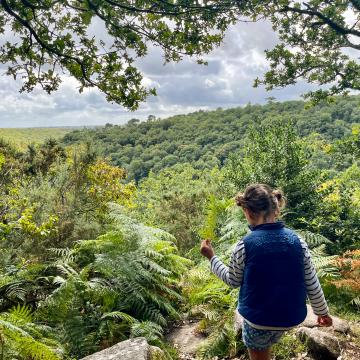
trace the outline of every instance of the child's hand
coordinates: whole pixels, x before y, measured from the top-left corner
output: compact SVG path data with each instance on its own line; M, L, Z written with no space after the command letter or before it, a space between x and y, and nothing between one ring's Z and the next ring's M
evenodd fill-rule
M318 316L318 325L322 327L328 327L332 326L332 318L328 315L324 315L326 316Z
M208 258L210 260L215 254L211 244L210 240L206 239L201 242L200 253L204 256Z

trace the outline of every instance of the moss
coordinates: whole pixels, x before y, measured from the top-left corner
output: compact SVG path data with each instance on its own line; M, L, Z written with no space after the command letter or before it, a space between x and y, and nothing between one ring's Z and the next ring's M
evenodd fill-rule
M168 360L165 354L160 348L153 346L151 346L150 349L150 360Z

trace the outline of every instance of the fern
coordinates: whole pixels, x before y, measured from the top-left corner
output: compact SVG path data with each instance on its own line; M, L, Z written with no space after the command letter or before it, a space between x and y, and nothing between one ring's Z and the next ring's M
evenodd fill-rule
M131 337L145 337L149 344L161 347L165 355L166 359L173 360L174 358L169 351L173 352L173 349L169 349L169 346L165 343L163 343L161 339L163 335L162 327L157 324L150 321L145 321L141 322L138 322L133 325L131 329Z
M150 343L155 344L153 343L158 343L161 338L163 334L163 332L162 327L155 323L150 321L145 321L141 322L137 322L132 325L131 330L131 336L134 337L145 337L148 341Z
M338 269L335 264L335 262L338 256L330 256L326 255L325 246L324 244L310 250L312 260L317 271L318 278L336 278L340 276Z
M9 282L4 284L0 288L0 292L2 299L3 302L5 297L6 298L12 301L19 302L23 302L25 301L26 293L27 293L26 289L27 281L21 280L14 280L11 278L8 279Z
M331 241L322 235L320 234L313 233L309 231L296 231L300 236L308 245L313 263L317 271L318 278L336 278L340 275L335 263L337 256L329 256L326 251L326 245L331 244Z
M222 218L226 212L227 207L232 203L232 200L226 199L228 200L223 200L217 199L214 195L210 195L210 196L207 202L206 213L206 218L205 223L203 227L199 233L202 238L217 239L218 235L219 223L221 224L223 219Z
M49 328L38 325L32 322L33 320L32 314L29 308L18 305L9 312L0 314L0 333L2 337L2 350L5 356L10 355L19 357L24 360L28 358L38 360L39 359L57 360L62 358L64 351L57 341L46 337L45 334L49 334Z
M231 289L220 280L213 277L208 268L208 263L202 262L196 267L192 269L187 273L182 282L184 295L187 299L187 305L189 308L190 315L201 319L199 326L199 330L208 335L208 339L204 345L199 350L198 355L202 358L226 357L230 355L235 355L239 345L237 341L233 326L233 319L236 301L238 296L237 289Z
M33 321L33 317L30 308L26 306L21 306L19 303L18 305L10 310L9 313L14 322L18 321L21 322L30 323Z
M213 306L206 304L202 304L204 305L198 305L192 308L192 311L198 314L202 314L205 319L210 321L215 321L219 320L221 316L217 309L212 307Z
M354 250L352 251L346 251L343 255L338 257L336 264L337 268L340 273L340 277L332 282L337 288L337 293L340 294L342 302L346 299L348 300L348 305L351 305L352 310L356 309L357 313L360 308L360 265L360 250Z
M58 258L59 258L63 259L61 260L67 262L71 262L75 261L75 255L70 248L48 248L50 249L46 249L53 254Z
M152 228L138 223L124 214L120 206L112 204L110 216L112 220L111 230L93 240L78 241L71 251L57 252L64 255L50 266L55 273L52 284L58 286L47 299L39 305L38 316L43 319L49 319L49 325L56 328L61 342L68 344L69 354L76 356L85 356L103 346L126 339L134 334L142 334L160 346L161 328L166 325L168 317L179 318L177 306L182 299L177 282L182 274L192 262L179 256L172 236L164 231Z
M219 240L221 242L229 243L233 243L237 241L248 232L248 227L247 223L244 219L241 209L238 207L232 206L227 209L227 214L228 214L225 225L221 229L221 236Z
M323 235L304 230L298 230L296 231L300 236L308 245L310 249L312 249L324 244L327 245L333 243Z
M120 320L125 321L130 324L132 324L136 322L136 319L129 315L123 312L117 311L113 311L115 312L106 313L102 315L101 320Z
M358 310L360 310L360 296L356 296L358 297L355 297L349 302L356 307L357 307Z

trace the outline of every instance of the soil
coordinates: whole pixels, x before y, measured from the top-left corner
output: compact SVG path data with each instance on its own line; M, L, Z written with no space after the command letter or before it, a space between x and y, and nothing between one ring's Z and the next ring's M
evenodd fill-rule
M196 331L199 321L185 320L173 325L171 332L166 336L168 342L170 342L173 346L177 348L180 354L180 359L189 360L196 359L195 354L197 349L207 338Z

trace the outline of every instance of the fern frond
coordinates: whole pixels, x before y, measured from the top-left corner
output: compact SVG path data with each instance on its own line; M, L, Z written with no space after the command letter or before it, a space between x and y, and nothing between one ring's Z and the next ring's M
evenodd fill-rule
M20 281L22 280L16 281L13 280L8 283L0 287L0 294L10 299L16 300L22 302L26 301L25 300L26 294L25 284L26 286L26 281Z
M13 319L11 314L1 313L0 324L0 328L1 332L13 353L23 357L37 360L41 360L45 359L50 360L59 360L63 351L59 344L54 341L51 345L56 345L55 349L44 343L44 339L37 340L21 327L26 324L26 318L28 315L28 311L23 309L18 309L13 311L17 318L22 314L26 313L26 317L21 320L21 324L17 325L13 323Z
M324 244L331 244L331 241L324 236L323 235L304 230L296 230L296 231L300 236L308 245L310 249L312 249Z
M351 304L355 306L359 309L360 309L360 296L358 296L356 297L351 300Z
M248 232L248 226L241 211L238 207L232 206L227 207L227 215L226 219L225 224L220 230L221 236L219 240L221 242L233 243L237 241Z
M62 274L66 276L76 275L77 276L78 274L76 270L71 267L68 263L62 261L61 263L56 264L56 269Z
M29 307L20 305L21 304L17 304L17 306L12 308L9 312L9 314L14 322L25 322L31 323L33 320L33 318L31 310Z
M158 340L162 337L163 333L162 327L155 323L150 321L144 321L142 322L138 322L134 324L131 328L131 336L134 337L144 337L149 341L147 342L152 343L157 340Z
M196 309L208 320L211 321L215 321L219 320L220 316L219 312L218 310L213 308L209 305L204 305L206 306L200 306Z
M137 320L131 316L123 312L117 311L113 311L115 312L104 313L101 318L101 320L122 320L127 322L130 324L137 322Z
M317 271L318 278L336 278L340 276L339 270L336 266L336 260L339 256L330 256L326 255L325 246L324 244L310 250L311 258L312 256L312 261Z
M56 256L56 257L61 258L63 262L74 262L76 258L76 254L74 253L73 249L67 248L48 248L47 250Z

